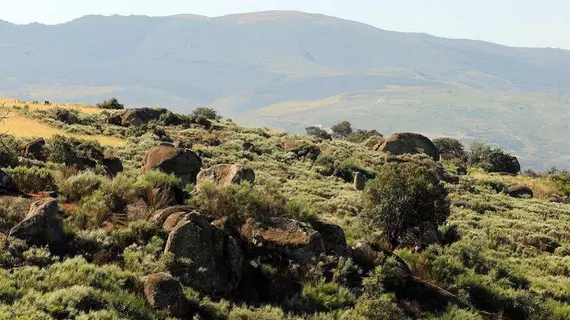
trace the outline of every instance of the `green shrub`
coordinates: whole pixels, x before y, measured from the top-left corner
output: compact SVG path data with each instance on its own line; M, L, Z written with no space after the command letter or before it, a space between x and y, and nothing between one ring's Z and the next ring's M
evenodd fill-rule
M513 156L504 152L498 148L492 148L482 143L476 143L471 144L468 161L469 165L482 168L488 172L503 172L516 174L520 172L520 165L516 157Z
M477 184L499 193L506 193L508 189L508 185L505 183L499 180L487 179L481 179L483 180L478 180Z
M191 121L191 118L185 115L178 114L170 111L166 113L161 115L158 123L168 126L184 125L186 126L190 125Z
M432 141L438 150L441 154L451 154L459 158L464 158L466 155L464 148L460 141L456 139L445 137L447 138L439 138L432 140Z
M68 202L75 202L79 201L84 197L92 195L94 191L98 189L106 180L106 178L102 176L98 175L91 171L85 171L77 174L67 179L63 180L63 182L59 184L59 190L61 194L65 197Z
M37 193L41 191L56 191L57 187L51 170L44 168L30 167L32 168L22 167L17 167L12 169L6 169L6 171L12 178L21 191L27 193Z
M113 98L104 101L100 103L96 104L97 107L103 109L117 110L124 109L124 105L120 103L119 102L114 96Z
M230 320L250 320L254 319L259 320L279 320L286 319L284 312L280 309L276 307L268 306L256 309L244 306L242 307L236 307L231 310L227 319Z
M428 317L428 320L460 320L458 319L465 320L483 320L482 316L477 313L473 311L461 309L455 306L450 306L443 315L436 316L432 316Z
M201 107L194 109L191 113L196 116L203 117L209 120L217 120L221 118L215 109L206 107Z
M337 124L336 124L331 127L332 135L333 138L338 139L344 140L345 139L354 131L351 127L351 123L347 121L343 121Z
M320 138L324 140L332 140L332 138L330 134L324 130L318 127L312 126L305 128L307 135L314 136Z
M81 228L97 228L101 226L104 221L112 220L116 223L125 223L125 218L121 215L125 210L128 204L133 202L136 197L135 180L123 174L120 174L112 180L107 180L90 196L85 197L81 200L80 205L73 217L76 225Z
M383 166L380 170L376 179L369 181L364 193L363 204L365 209L361 216L367 223L378 228L383 231L387 241L394 250L402 241L418 241L425 228L432 228L443 224L446 220L450 213L449 202L446 189L439 180L436 173L433 169L411 163L395 164L391 163Z
M0 135L0 168L15 167L18 165L18 150L20 150L20 145L18 141L13 136L7 135Z
M326 282L322 280L312 284L305 284L301 293L297 296L291 299L288 304L292 308L298 311L310 312L321 311L328 311L352 307L355 303L356 299L350 290L334 282Z
M360 143L364 142L373 137L378 138L382 138L383 136L382 134L375 130L357 129L357 130L349 134L346 139L347 141L355 143Z
M201 184L191 201L195 205L206 215L218 218L227 218L240 221L250 217L255 218L259 218L275 216L281 216L285 214L285 199L277 192L260 187L253 189L249 183L245 182L238 185L223 186L212 183L205 183Z

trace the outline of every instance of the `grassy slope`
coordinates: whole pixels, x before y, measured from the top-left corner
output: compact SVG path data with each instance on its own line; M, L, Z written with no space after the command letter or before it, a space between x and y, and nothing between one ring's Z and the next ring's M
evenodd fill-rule
M514 296L531 295L539 303L554 304L554 308L570 301L570 227L570 205L551 203L547 201L554 189L547 180L522 177L491 176L479 171L473 171L470 177L463 177L465 184L476 185L478 180L495 179L510 183L524 182L531 186L537 195L536 199L513 199L481 187L472 189L449 185L453 202L464 201L468 207L453 206L449 223L458 226L463 239L443 249L441 254L459 263L464 260L465 252L477 252L479 259L494 267L528 280L530 284L528 289L516 289L505 279L493 272L474 271L468 276L463 274L457 277L458 282L480 281L493 283L502 293ZM325 153L340 161L352 158L360 167L374 169L385 155L368 150L364 146L341 141L321 142L305 136L297 136L223 123L219 125L221 130L207 131L199 129L166 128L171 137L192 143L193 149L202 155L205 167L219 163L243 163L255 168L257 188L269 188L301 203L319 217L338 223L345 228L349 242L353 244L358 240L370 238L372 234L365 234L357 223L356 215L360 211L359 202L361 193L353 191L352 186L335 177L326 177L319 174L311 161L286 161L292 154L279 149L284 144L316 144ZM139 138L128 138L129 144L115 146L113 151L125 161L128 174L135 176L139 175L139 163L145 152L159 141L155 136L147 134ZM461 296L465 295L461 284L446 284L420 254L416 255L403 250L399 254L408 261L416 274ZM562 248L552 253L534 247L531 240L536 236L547 236L553 238ZM252 142L260 151L260 155L242 150L243 141ZM35 135L43 135L48 131L38 131ZM214 139L221 143L216 146Z
M119 138L101 135L93 135L70 133L58 128L49 125L22 113L18 108L23 108L27 105L26 109L34 111L41 110L49 110L55 108L61 108L75 110L88 114L99 114L102 110L100 109L71 104L54 104L46 105L39 103L26 103L18 100L0 99L0 112L7 115L7 119L0 123L0 132L14 135L18 137L40 137L49 138L55 135L62 135L71 136L79 139L92 140L97 141L106 146L121 146L125 144L124 140Z

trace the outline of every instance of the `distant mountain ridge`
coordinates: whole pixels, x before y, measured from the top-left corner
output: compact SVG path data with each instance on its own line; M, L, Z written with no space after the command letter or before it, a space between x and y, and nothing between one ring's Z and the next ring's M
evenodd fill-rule
M2 53L0 95L30 100L50 100L93 103L114 95L129 105L160 105L180 111L188 111L198 105L213 105L226 115L247 124L251 121L267 122L281 128L297 131L307 124L287 116L284 109L279 119L270 118L264 110L267 106L284 105L293 101L322 101L341 94L378 91L394 85L440 92L468 91L475 98L479 92L490 93L519 92L530 97L535 92L547 92L555 101L551 112L563 113L570 86L570 51L558 49L514 48L480 41L447 39L418 33L402 33L382 30L362 23L321 15L290 11L269 11L225 16L212 18L193 15L180 15L165 17L127 16L87 16L63 24L48 26L39 24L21 25L0 22L0 34ZM335 119L324 109L316 113L310 110L323 126L328 126L335 120L348 119L362 126L374 126L386 113L382 106L374 106L366 119L353 117L354 110L371 109L367 101L365 106L358 103L376 95L352 94L359 97L351 102L350 110L344 108L345 104L336 104ZM540 135L537 139L530 137L524 148L532 149L552 138ZM512 132L525 129L526 123L509 122L507 137L520 135ZM433 127L417 128L432 133L439 125L441 134L451 134L444 124L435 123ZM406 127L406 114L392 118L395 129ZM502 114L488 114L491 110L486 109L474 116L502 118ZM465 123L469 136L478 136L469 123ZM486 137L487 141L501 142L507 138L496 139ZM439 101L443 105L450 103L449 97ZM517 147L513 152L527 152ZM548 123L539 123L538 130ZM541 114L549 110L537 109ZM563 114L556 119L565 119Z

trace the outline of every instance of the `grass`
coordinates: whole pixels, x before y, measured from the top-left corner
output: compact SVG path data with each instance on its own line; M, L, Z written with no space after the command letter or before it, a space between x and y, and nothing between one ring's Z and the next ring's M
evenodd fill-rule
M119 138L100 135L90 136L92 135L69 134L63 130L53 127L34 119L30 118L12 112L8 115L8 119L0 124L0 132L11 134L20 137L38 137L49 138L55 135L60 135L69 136L80 139L97 141L104 145L114 147L125 146L127 142ZM48 108L51 106L35 105L39 108ZM91 108L83 108L92 112ZM72 108L70 105L68 108Z
M485 172L481 170L471 170L469 175L474 178L479 180L486 179L490 179L499 181L503 182L508 185L522 184L526 185L532 189L535 198L544 200L548 200L557 194L558 191L555 185L551 180L544 178L534 178L522 175L512 176L496 174L490 174Z

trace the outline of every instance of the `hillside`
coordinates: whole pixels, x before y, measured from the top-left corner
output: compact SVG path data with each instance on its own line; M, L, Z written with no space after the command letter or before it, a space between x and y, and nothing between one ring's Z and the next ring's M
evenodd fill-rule
M410 118L416 114L433 120L416 129L421 132L480 139L503 146L507 140L526 167L545 169L552 165L570 167L570 147L563 138L568 135L568 90L570 86L570 51L554 49L513 48L478 41L445 39L423 34L390 32L359 23L316 14L277 11L234 15L212 18L188 15L155 18L139 16L89 16L56 26L0 24L2 54L0 95L27 100L42 99L70 102L94 103L115 95L130 106L158 105L185 112L199 105L210 105L243 125L270 123L273 128L301 132L306 125L319 124L326 127L345 119L380 132L410 130ZM390 86L397 86L410 90L409 100L384 104L370 102L381 100L377 95ZM323 105L304 120L302 115L290 114L290 106L314 101ZM461 117L462 122L444 120L440 117L451 105ZM430 92L425 99L414 96L417 88ZM329 102L339 95L349 98L350 103ZM264 108L281 109L276 112L265 112ZM408 108L421 112L410 115ZM488 119L496 119L499 123L489 123ZM482 128L478 123L490 124Z
M90 107L5 100L0 113L34 122L43 129L0 136L0 319L277 319L300 320L347 319L351 320L386 319L506 319L569 319L570 311L570 175L567 171L501 174L477 159L496 151L483 149L464 151L452 141L447 145L433 142L412 134L392 146L418 145L413 154L397 155L387 150L391 136L377 150L378 135L355 142L286 133L239 125L221 119L206 109L189 116L158 109L101 110ZM0 124L0 131L7 132L14 126L5 121Z

